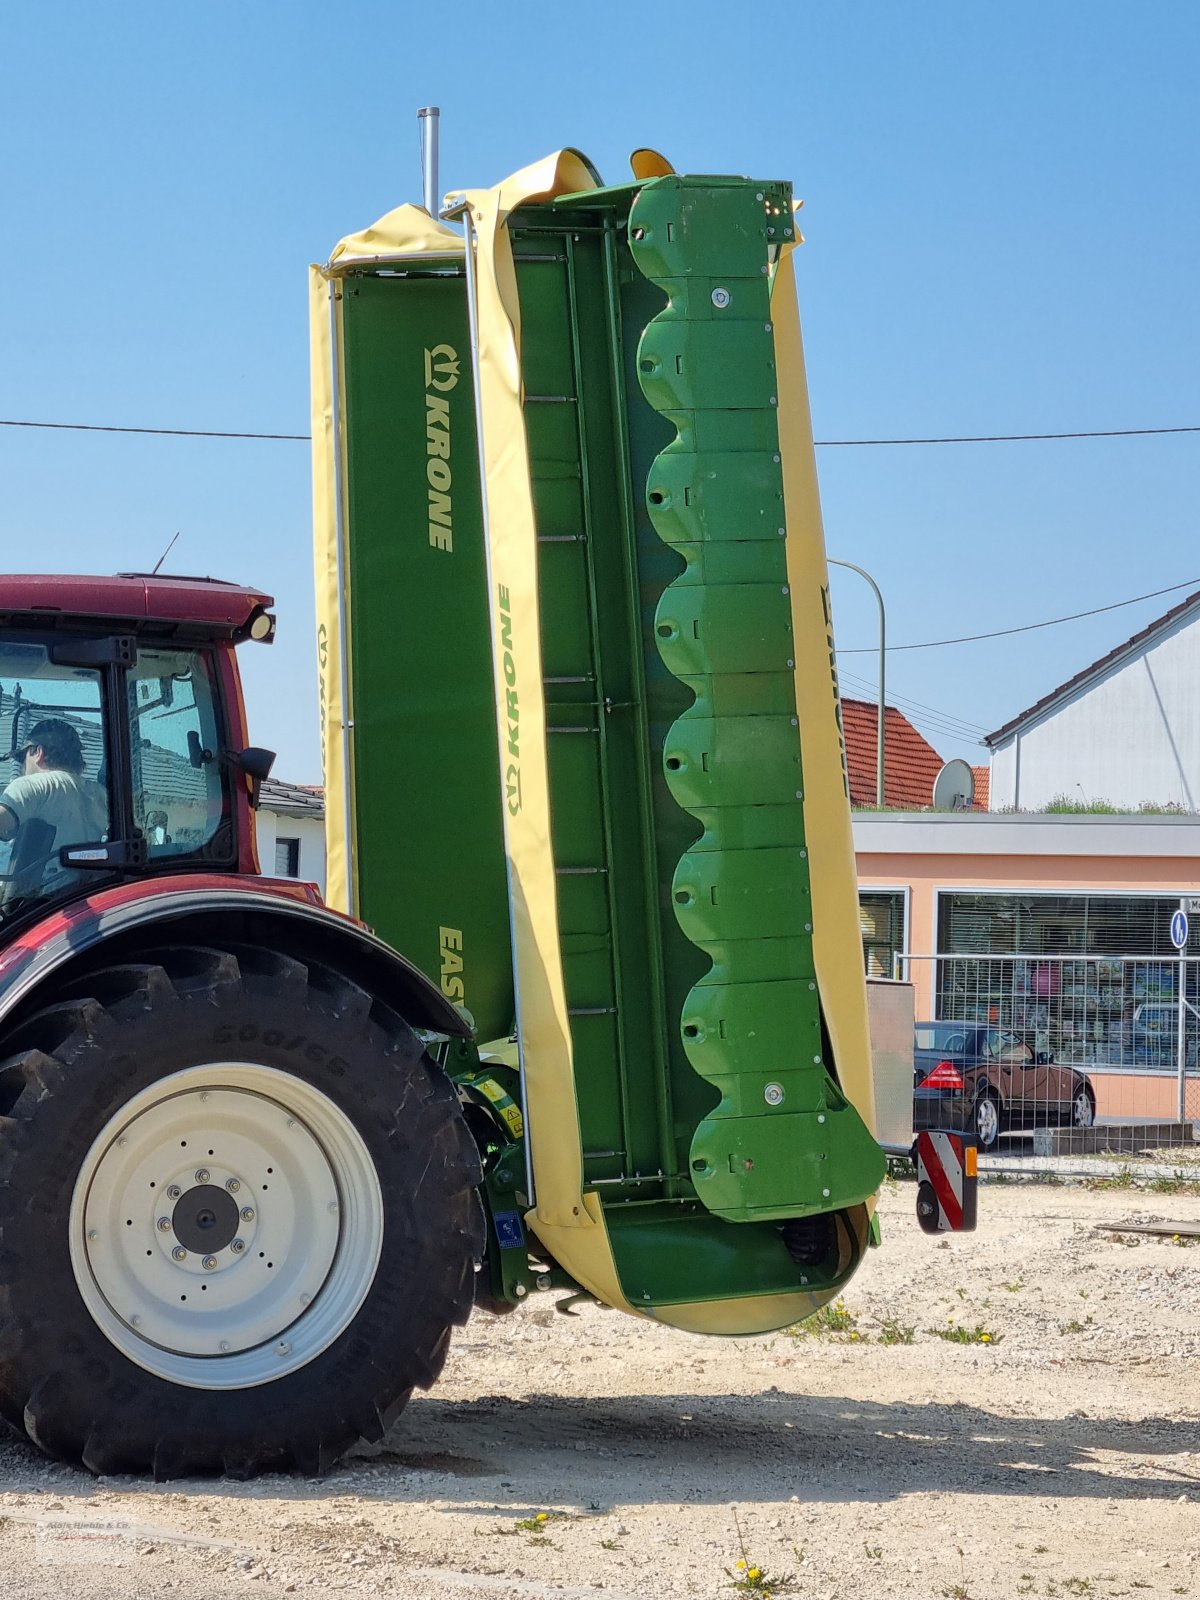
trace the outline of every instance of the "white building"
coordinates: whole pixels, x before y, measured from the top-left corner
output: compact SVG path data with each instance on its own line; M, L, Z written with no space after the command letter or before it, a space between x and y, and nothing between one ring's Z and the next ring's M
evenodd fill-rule
M256 815L257 841L261 871L268 876L292 877L317 884L323 895L325 888L324 796L322 789L288 784L269 778L263 782L260 805Z
M1169 805L1190 812L1200 811L1200 590L985 738L991 750L990 808L1040 809L1057 796L1094 803L1103 799L1123 808Z

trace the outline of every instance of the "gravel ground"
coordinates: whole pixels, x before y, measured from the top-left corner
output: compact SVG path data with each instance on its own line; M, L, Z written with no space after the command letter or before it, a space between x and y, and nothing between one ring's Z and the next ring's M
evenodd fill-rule
M95 1479L45 1461L13 1434L0 1435L0 1592L23 1597L266 1597L326 1590L403 1597L729 1597L745 1571L761 1570L765 1592L848 1600L1200 1593L1200 1245L1099 1229L1103 1221L1200 1223L1200 1191L1009 1182L984 1185L976 1235L933 1241L915 1227L912 1184L888 1184L881 1205L885 1242L850 1285L834 1325L806 1333L714 1342L588 1308L572 1318L556 1314L548 1297L500 1320L480 1313L458 1339L441 1385L412 1404L381 1447L360 1453L322 1483L272 1477L250 1484Z

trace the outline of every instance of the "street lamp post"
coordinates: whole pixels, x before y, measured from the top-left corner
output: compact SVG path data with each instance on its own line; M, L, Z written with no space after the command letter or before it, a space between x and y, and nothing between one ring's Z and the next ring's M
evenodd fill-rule
M884 602L880 589L869 573L854 563L828 558L829 564L847 568L856 572L868 582L874 593L879 606L879 655L878 678L877 745L877 806L882 810L885 805L885 721L886 705L885 694L886 626Z

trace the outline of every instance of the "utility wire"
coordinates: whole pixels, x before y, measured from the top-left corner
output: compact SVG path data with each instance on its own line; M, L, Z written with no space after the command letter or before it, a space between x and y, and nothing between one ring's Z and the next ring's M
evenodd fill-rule
M961 444L1044 441L1167 435L1200 433L1200 425L1069 432L1030 433L1006 435L840 439L814 440L816 447L846 447ZM311 442L310 434L171 428L50 422L14 419L0 419L0 427L40 429L66 431L83 431L160 436L301 442Z
M952 714L904 696L897 694L889 696L889 703L909 706L926 713L948 724L956 724L962 729L981 734L988 731L982 727L971 723ZM868 681L847 671L839 674L840 678L858 686L865 691L873 691L876 686Z
M937 732L978 743L987 730L948 713L897 694L888 694L888 704L905 711L909 720L917 724L936 728ZM854 698L861 698L870 703L877 703L876 686L848 671L839 671L839 683L857 691Z
M973 731L969 732L957 727L944 724L913 708L898 706L894 699L889 698L889 710L898 711L910 725L921 730L934 740L952 740L959 744L980 745L984 743L982 735ZM843 680L843 694L845 698L858 700L866 706L873 708L875 704L874 699L845 689Z
M312 435L162 428L0 419L0 427L43 429L65 431L89 431L109 433L186 437L310 442Z
M980 436L914 437L895 438L814 440L814 444L823 447L852 446L930 445L1084 439L1178 434L1200 432L1200 425L1189 426L1070 432L1057 432Z
M1041 629L1123 608L1200 584L1200 579L1192 579L1169 587L1089 610L1030 624L974 635L933 641L887 646L888 652L936 648L998 638ZM853 647L838 651L838 654L878 654L878 647Z

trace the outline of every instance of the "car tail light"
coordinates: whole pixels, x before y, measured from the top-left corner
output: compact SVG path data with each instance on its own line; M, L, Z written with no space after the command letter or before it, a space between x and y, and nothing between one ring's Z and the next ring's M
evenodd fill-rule
M943 1060L936 1065L922 1081L921 1087L960 1091L965 1087L961 1071L950 1061Z

